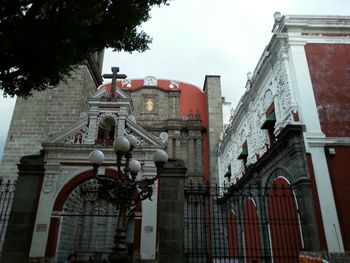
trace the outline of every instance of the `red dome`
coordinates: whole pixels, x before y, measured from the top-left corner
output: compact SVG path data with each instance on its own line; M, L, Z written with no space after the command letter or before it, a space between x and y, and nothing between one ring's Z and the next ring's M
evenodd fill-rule
M187 118L191 111L193 116L195 116L197 112L200 114L200 119L202 120L202 124L205 128L207 125L206 96L206 94L196 86L187 83L169 80L157 79L155 87L160 90L168 92L180 91L180 110L183 116ZM145 79L129 79L124 81L117 81L117 87L127 92L134 92L148 86L144 85ZM107 83L101 87L106 87L108 98L110 95L111 83Z

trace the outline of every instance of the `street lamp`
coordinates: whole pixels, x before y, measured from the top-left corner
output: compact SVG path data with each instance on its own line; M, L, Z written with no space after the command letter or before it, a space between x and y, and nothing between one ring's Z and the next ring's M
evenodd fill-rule
M108 201L119 209L119 213L114 240L114 245L112 252L109 256L109 261L113 263L128 262L128 254L126 238L127 212L133 202L141 201L149 198L150 200L153 192L153 184L158 179L159 173L159 168L163 167L168 160L168 157L165 151L161 150L157 150L154 155L153 159L157 168L157 175L151 178L139 179L136 178L138 173L141 169L141 163L135 159L132 159L132 152L137 144L137 140L135 136L128 134L129 135L116 137L113 146L114 151L117 157L117 177L110 177L98 175L98 168L104 161L104 155L102 151L98 150L93 150L90 154L89 159L94 169L94 175L97 180L99 185L98 190L98 198ZM123 169L122 168L123 157L125 162Z

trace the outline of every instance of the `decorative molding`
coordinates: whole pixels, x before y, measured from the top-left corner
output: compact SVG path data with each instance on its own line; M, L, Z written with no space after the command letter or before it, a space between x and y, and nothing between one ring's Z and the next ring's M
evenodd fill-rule
M86 141L88 137L88 127L86 126L84 127L67 137L64 142L66 144L85 144Z
M169 136L167 132L161 132L159 136L160 139L163 143L167 143L168 141Z
M274 96L273 93L269 87L265 92L262 100L262 112L265 112L272 103L273 101Z
M132 86L132 80L130 79L122 79L121 81L122 87L124 87L131 88Z
M57 175L55 174L50 174L46 173L46 176L45 174L42 188L42 191L47 194L52 192L55 186L57 179Z
M142 85L147 86L157 86L157 81L156 77L152 76L148 76L144 78L144 84Z
M125 127L125 135L130 134L131 134L136 137L137 141L137 146L150 146L151 144L143 138L133 132L129 127Z
M174 88L178 89L179 87L179 81L171 80L169 86L169 88L174 89Z

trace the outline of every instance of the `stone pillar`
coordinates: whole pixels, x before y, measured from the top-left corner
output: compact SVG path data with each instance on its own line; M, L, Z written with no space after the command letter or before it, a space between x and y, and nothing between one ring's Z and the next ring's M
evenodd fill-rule
M190 130L189 134L188 145L188 173L191 174L194 172L195 172L196 160L195 143L194 137Z
M165 263L169 262L176 263L184 263L184 186L186 171L185 163L181 160L175 159L170 159L166 166L160 171L159 190L159 224L158 222L159 230L159 263Z
M6 262L19 263L28 262L28 257L31 244L33 230L37 210L37 206L40 194L44 173L44 167L43 163L44 155L42 151L40 155L35 155L22 157L18 166L19 171L15 194L12 207L2 253L1 262L6 263ZM40 232L40 229L35 230Z
M223 131L223 123L222 100L221 89L220 76L206 76L203 90L207 95L207 109L209 145L209 156L210 178L211 183L218 182L218 159L216 153L221 132Z
M200 134L196 137L195 143L196 141L196 172L200 174L202 174L203 170L202 150L202 140Z
M320 251L321 249L320 238L317 227L315 215L314 201L313 201L310 181L307 177L303 177L294 182L294 185L298 192L297 194L297 198L300 214L302 216L301 221L302 221L301 228L302 226L304 245L304 249L308 251Z

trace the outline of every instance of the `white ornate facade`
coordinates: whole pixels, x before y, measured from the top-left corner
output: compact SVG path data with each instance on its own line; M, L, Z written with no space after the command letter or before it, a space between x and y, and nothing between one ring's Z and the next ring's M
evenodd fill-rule
M292 80L288 65L288 58L285 47L286 43L282 38L278 46L275 42L275 50L265 50L262 56L251 80L247 80L246 92L239 102L231 121L224 133L219 149L220 163L220 182L224 181L223 175L227 172L227 167L231 164L231 184L239 180L244 172L244 166L242 161L237 159L241 151L243 143L247 142L248 149L247 166L255 163L267 150L270 146L267 130L260 129L266 118L266 112L271 105L274 104L276 119L274 134L277 137L281 130L288 124L300 124L299 118L295 118L299 111L291 87Z
M228 126L225 130L218 148L219 162L219 182L238 186L243 183L268 183L268 169L285 165L287 159L293 169L285 171L294 181L289 182L296 184L303 178L310 181L310 185L316 188L314 204L321 207L315 210L315 214L323 224L325 240L323 245L331 251L341 252L348 248L350 242L347 223L339 221L340 216L350 218L349 214L336 199L348 200L346 192L341 190L344 185L349 183L345 172L348 168L347 162L343 161L349 150L350 139L349 96L349 84L344 80L349 78L349 72L342 69L349 67L349 61L341 58L348 57L350 42L350 17L326 16L277 16L273 28L273 34L251 77L247 80L245 93L241 99ZM301 138L297 147L291 147L298 153L281 156L290 145L284 147L282 138L290 127L299 127ZM303 158L297 162L292 161L300 157Z

